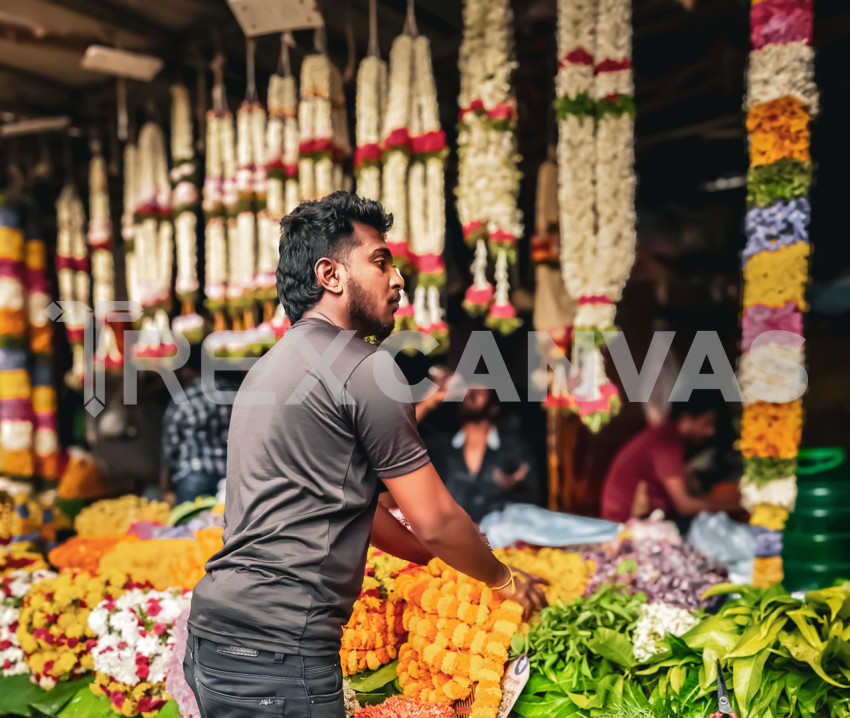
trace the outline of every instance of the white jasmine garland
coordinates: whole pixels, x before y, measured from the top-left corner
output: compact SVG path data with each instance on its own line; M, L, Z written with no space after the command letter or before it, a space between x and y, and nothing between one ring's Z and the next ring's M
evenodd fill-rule
M774 480L760 486L744 477L741 482L741 504L748 512L753 512L756 506L760 504L768 504L778 506L790 512L794 509L797 494L796 479L795 475L784 478Z
M38 570L31 572L23 570L15 570L0 578L0 676L4 677L31 673L17 637L17 626L23 599L35 583L50 578L55 578L58 574L47 570Z
M757 347L742 355L739 365L737 379L744 395L744 404L751 404L760 401L767 401L775 403L782 403L800 397L805 389L805 374L797 376L795 381L788 383L788 362L804 367L805 361L805 353L802 346L795 347L771 344ZM757 395L753 393L756 381L761 382Z
M89 194L90 210L88 239L91 251L92 297L96 313L100 304L114 302L114 275L112 241L112 227L109 210L109 201L105 159L98 153L91 158L89 169ZM104 316L98 316L99 331L95 356L98 361L104 361L109 348L117 349L112 329L104 324ZM116 360L121 357L115 350L111 358Z
M387 64L378 57L368 56L361 61L357 76L357 87L355 111L356 117L355 137L358 148L378 145L381 139L382 126L387 92ZM357 195L376 200L381 199L381 178L380 157L376 160L369 160L355 167Z
M344 678L343 683L344 702L345 708L346 718L352 718L360 707L357 699L356 694L349 684L348 680Z
M808 108L811 115L815 116L819 110L819 96L817 86L814 81L814 50L809 44L801 41L782 44L769 44L750 53L747 74L747 92L744 107L748 110L758 105L784 97L793 97L799 100Z

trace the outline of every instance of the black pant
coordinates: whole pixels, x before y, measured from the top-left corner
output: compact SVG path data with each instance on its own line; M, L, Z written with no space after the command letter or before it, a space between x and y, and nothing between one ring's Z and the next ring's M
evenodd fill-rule
M195 694L202 718L255 718L259 716L275 716L279 718L345 718L345 711L342 684L342 674L338 655L315 658L220 644L194 636L190 632L183 664L186 679Z

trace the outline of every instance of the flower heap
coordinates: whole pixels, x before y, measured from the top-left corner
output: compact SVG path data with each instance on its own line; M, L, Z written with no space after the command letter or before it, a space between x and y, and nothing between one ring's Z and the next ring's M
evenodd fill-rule
M88 615L88 625L97 637L97 642L91 651L96 677L90 688L94 694L107 696L115 710L124 716L153 715L161 709L169 698L165 684L171 656L175 641L174 624L179 615L190 606L191 592L175 589L164 592L136 588L128 591L116 599L108 598L100 602Z
M173 330L182 334L192 343L199 343L203 338L204 326L202 317L197 313L195 305L199 288L197 268L196 244L198 197L198 168L195 160L189 90L184 85L174 85L171 89L172 104L171 111L171 144L172 166L170 177L173 190L174 226L174 236L176 248L176 266L175 293L181 304L180 314L172 321Z
M204 290L207 308L213 313L214 329L219 332L227 327L226 318L228 266L228 237L235 237L236 228L235 217L231 217L236 208L236 152L234 126L232 115L225 111L220 113L211 110L207 114L206 165L202 204L205 217L205 283Z
M89 612L106 598L117 598L126 590L138 587L121 574L104 574L95 576L84 572L69 572L33 584L23 601L20 612L17 636L33 681L45 689L51 689L57 682L78 676L95 668L91 651L97 644L97 636L88 624Z
M559 601L569 601L584 594L585 588L595 569L593 561L584 561L579 554L566 552L552 548L543 548L538 550L510 548L496 550L495 554L499 560L516 569L538 575L550 582L543 589L550 604Z
M558 161L562 275L568 292L578 303L572 349L575 384L571 398L563 383L552 398L578 411L585 425L596 432L618 411L620 403L616 387L607 379L600 350L601 332L615 329L616 303L620 298L634 259L635 235L634 112L631 60L631 4L629 0L589 0L578 2L560 0L558 10L558 62L556 111L559 123Z
M229 235L229 243L227 296L234 329L249 330L255 328L254 303L257 288L263 299L267 297L269 276L268 269L268 254L260 243L265 270L260 277L256 274L258 255L258 229L265 232L267 216L266 207L266 111L259 102L245 100L237 111L237 183L236 230L235 235Z
M25 243L20 212L5 205L0 210L0 474L13 479L31 480L34 472L32 449L33 443L33 429L32 394L30 376L27 370L27 310L25 292Z
M80 302L90 307L90 295L91 284L89 272L90 267L86 243L84 208L76 189L72 184L67 184L61 192L56 204L57 216L57 248L56 263L60 301ZM85 314L74 312L65 317L65 324L68 340L72 350L72 366L65 378L66 383L70 388L81 389L85 370L85 359L83 343Z
M101 558L112 550L117 543L125 541L132 542L141 540L136 536L131 534L119 535L97 536L86 537L82 536L74 536L51 550L48 555L51 565L62 571L68 570L85 571L94 574L98 571Z
M667 635L682 636L700 621L697 615L686 609L662 603L642 604L640 608L640 615L635 625L632 639L634 657L641 662L646 662L653 656L662 652L664 648L660 643Z
M466 0L463 11L464 31L459 60L461 81L459 100L460 118L458 145L459 165L458 169L457 206L466 242L476 250L472 267L473 284L467 291L464 305L472 315L488 314L487 325L504 333L512 332L520 323L509 300L508 266L516 260L516 243L523 231L522 216L517 206L520 175L515 133L516 105L510 78L515 67L512 10L508 0ZM490 253L496 258L496 292L486 277L486 252L488 241Z
M18 569L0 578L0 676L8 676L28 673L29 669L24 659L24 654L17 637L21 606L24 598L34 583L50 578L54 578L57 574L43 569L28 571Z
M381 199L385 209L393 215L393 226L387 234L387 244L393 256L395 265L405 273L411 268L409 240L408 187L408 172L410 160L410 133L412 86L414 82L413 65L413 38L410 34L404 33L394 39L391 47L389 65L389 85L381 141L383 160ZM397 324L400 315L404 320L404 325L412 323L412 309L406 304L397 311Z
M429 703L398 696L392 696L383 703L379 705L364 706L353 713L356 718L453 718L456 714L450 706Z
M410 136L411 159L408 181L410 251L417 270L414 298L414 320L419 330L428 333L445 346L448 338L448 327L444 321L440 298L440 289L445 282L445 266L443 260L445 241L445 187L444 164L447 153L445 134L441 129L429 40L420 34L413 41L413 94L411 103Z
M89 221L87 238L91 255L92 295L94 304L98 333L95 361L112 370L119 369L123 366L123 357L113 328L107 324L105 310L100 309L99 303L112 303L115 299L114 258L106 165L98 143L89 165Z
M356 84L356 118L355 131L356 147L354 157L354 169L357 194L362 197L379 201L382 195L381 188L381 135L388 93L388 64L376 55L369 55L362 60L358 70Z
M125 534L133 521L147 520L160 523L167 523L170 512L168 503L151 501L143 497L132 495L126 495L116 499L106 499L98 501L82 510L75 519L75 528L79 536L84 537L112 536Z
M786 400L778 387L774 402L759 400L750 393L753 382L763 377L756 367L781 359L803 365L802 313L807 308L804 297L808 276L810 206L807 197L812 178L809 123L818 110L818 94L814 79L814 52L811 46L813 18L812 0L755 0L751 10L751 39L753 47L749 62L746 103L750 158L748 180L747 244L742 254L744 279L742 329L742 356L738 375L745 396L740 443L746 470L741 486L742 502L751 512L751 522L757 529L753 584L763 586L781 582L783 576L781 554L781 531L796 499L796 459L804 420L801 400ZM758 337L771 330L784 330L784 338L766 337L767 343ZM801 337L789 343L788 333Z
M141 329L148 333L135 349L138 357L165 357L173 354L176 350L171 333L168 313L171 303L171 279L173 271L173 235L171 191L164 132L156 123L148 122L142 127L139 136L134 188L136 192L135 213L135 225L133 233L135 274L139 300L143 313Z
M299 178L302 201L319 199L333 192L333 150L334 126L332 117L331 92L332 66L327 54L312 54L305 57L302 64L300 83L300 101L298 111L298 126L300 135L299 152Z
M399 576L396 581L396 591L407 603L402 624L409 632L408 640L399 651L399 680L407 696L434 703L449 704L467 699L474 692L470 718L495 718L502 696L500 683L508 657L508 646L522 619L522 606L510 601L502 601L485 585L460 574L436 558L425 567Z
M42 554L33 550L33 544L26 542L17 542L10 545L0 546L0 577L6 576L18 570L24 570L29 572L48 569L47 565Z
M46 311L52 299L46 272L47 253L44 240L29 237L25 243L25 284L27 303L29 347L32 360L30 376L32 387L32 403L35 433L33 438L34 462L34 475L50 482L57 482L59 473L59 457L57 401L53 370L53 327Z
M343 629L341 663L344 675L348 676L367 670L375 670L395 659L398 654L398 648L406 633L402 623L403 606L401 599L394 591L395 578L412 565L408 562L370 548L368 556L366 572L359 597L354 606L351 618Z

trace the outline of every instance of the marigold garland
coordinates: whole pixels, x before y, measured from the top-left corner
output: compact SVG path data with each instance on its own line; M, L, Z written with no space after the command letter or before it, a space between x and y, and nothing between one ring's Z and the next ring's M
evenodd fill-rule
M167 524L170 513L170 506L165 502L150 501L146 498L133 495L126 495L116 499L106 499L98 501L82 510L75 520L75 528L79 536L88 537L121 535L127 532L131 523L135 521L147 520L157 523Z
M52 549L48 555L49 560L52 565L61 570L70 570L85 571L93 574L97 572L102 557L108 553L119 543L123 541L130 542L140 541L138 537L131 534L116 536L104 536L90 537L76 536Z
M18 570L23 570L31 572L48 569L48 565L42 554L36 551L31 543L25 542L19 542L6 546L0 546L0 578Z
M513 568L538 575L550 582L544 589L549 604L558 601L569 601L583 594L588 581L595 569L593 562L584 562L579 553L569 553L553 548L543 548L538 550L509 548L499 549L494 552L498 559Z
M409 631L408 641L399 649L399 680L407 696L428 702L446 704L466 699L475 685L475 695L470 714L471 718L494 718L501 701L501 679L508 656L510 641L522 620L522 607L512 601L502 601L485 585L460 574L438 559L434 559L425 567L401 574L396 581L396 592L407 602L402 625Z
M0 676L8 676L29 673L17 636L21 606L24 598L34 583L57 576L53 572L41 569L34 571L18 569L0 577Z

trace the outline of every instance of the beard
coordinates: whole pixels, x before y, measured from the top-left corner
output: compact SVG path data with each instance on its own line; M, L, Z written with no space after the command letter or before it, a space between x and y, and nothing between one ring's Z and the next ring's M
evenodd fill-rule
M348 287L350 316L353 321L361 326L365 336L374 336L379 343L391 335L395 327L395 322L385 323L369 308L373 303L364 289L355 279L351 277Z

